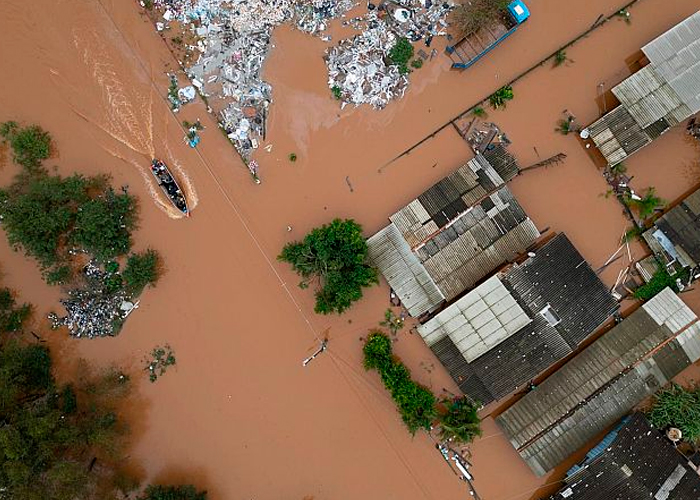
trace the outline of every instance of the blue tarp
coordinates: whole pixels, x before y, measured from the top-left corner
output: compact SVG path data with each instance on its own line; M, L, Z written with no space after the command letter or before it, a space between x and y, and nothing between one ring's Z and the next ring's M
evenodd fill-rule
M520 24L529 18L530 14L529 10L523 1L519 0L515 0L509 4L508 9L513 16L517 23Z

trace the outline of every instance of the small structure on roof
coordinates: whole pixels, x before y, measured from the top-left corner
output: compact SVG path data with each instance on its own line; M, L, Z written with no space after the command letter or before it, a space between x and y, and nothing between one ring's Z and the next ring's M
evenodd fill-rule
M672 127L700 111L700 24L700 12L697 12L643 47L642 50L650 63L613 88L612 92L621 104L588 127L587 132L607 161L609 165L617 164L655 139Z
M522 254L540 235L536 227L504 184L519 172L512 162L502 159L495 168L483 154L478 155L453 173L444 178L390 217L390 224L367 240L369 255L412 316L416 317L435 310L446 300L452 300L473 286L498 267Z
M700 477L691 464L659 430L654 428L641 413L635 413L627 419L588 454L583 463L570 470L565 479L566 486L550 498L550 500L597 500L606 499L629 500L688 500L700 498Z
M700 327L697 316L670 288L666 288L597 340L495 419L498 424L524 460L537 475L542 476L555 467L600 433L611 426L643 400L668 382L685 368L700 358Z
M679 204L657 219L652 227L643 233L643 237L656 256L673 272L675 266L683 268L687 267L692 269L700 265L700 189L688 196Z
M418 332L445 366L464 393L485 404L506 396L570 353L617 310L618 305L599 278L564 234L559 234L521 264L512 266L489 279L420 326Z

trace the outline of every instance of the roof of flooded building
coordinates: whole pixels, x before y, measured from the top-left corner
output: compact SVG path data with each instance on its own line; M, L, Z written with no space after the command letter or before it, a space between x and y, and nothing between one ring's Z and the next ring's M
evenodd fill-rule
M614 87L612 91L621 104L588 127L592 139L610 165L619 163L671 128L700 110L700 42L700 12L697 12L642 48L650 63Z
M635 413L617 430L613 441L598 455L565 479L566 486L552 496L550 500L596 500L611 498L618 500L684 500L700 498L700 476L690 466L687 459L680 453L665 435L653 427L641 413Z
M694 267L700 263L700 189L688 196L679 204L667 212L661 217L655 221L654 226L643 233L645 239L654 253L662 257L669 263L675 260L686 266Z
M522 254L539 236L539 232L512 194L504 185L504 179L483 155L479 155L437 183L390 217L390 224L368 240L369 256L414 317L433 310L445 300L451 300L473 286L498 267ZM506 156L500 155L499 168L508 179L518 173Z
M521 265L515 265L487 281L419 327L418 331L450 373L464 393L484 404L504 397L571 352L617 310L618 305L598 277L564 234L558 234Z
M700 327L697 316L671 289L667 288L648 301L623 321L602 336L495 419L521 456L537 475L544 475L600 433L612 425L639 403L700 357Z

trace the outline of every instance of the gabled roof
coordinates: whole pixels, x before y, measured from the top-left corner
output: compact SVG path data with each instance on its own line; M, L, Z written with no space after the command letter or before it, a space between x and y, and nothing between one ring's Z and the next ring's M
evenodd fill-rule
M601 454L589 461L576 472L565 479L566 486L553 496L551 500L599 500L603 499L626 500L692 500L700 498L700 478L695 470L690 467L687 460L660 431L652 427L643 414L637 413L632 415L616 433L613 441L607 445Z
M451 300L473 286L499 266L521 254L539 237L539 232L510 192L504 185L503 177L493 168L483 155L478 154L474 159L437 183L392 216L390 225L368 240L370 257L414 317L433 310L444 300ZM499 169L508 177L518 173L506 156L500 155Z
M485 404L509 394L570 353L589 335L617 310L618 305L594 272L564 234L558 234L522 264L515 265L484 283L419 327L418 331L450 373L464 393ZM507 324L512 321L519 326L516 331ZM483 297L488 310L481 305L478 297Z
M672 290L667 288L661 292L596 341L495 419L513 445L535 473L541 475L551 470L595 436L613 424L640 402L700 357L700 326L695 315Z
M700 11L683 21L642 48L650 63L614 87L612 91L621 104L588 127L592 139L610 165L619 163L674 126L700 110Z
M655 253L661 256L668 262L675 260L679 261L681 265L693 267L700 263L700 190L696 190L678 205L667 212L663 216L656 220L653 227L643 233L644 238Z

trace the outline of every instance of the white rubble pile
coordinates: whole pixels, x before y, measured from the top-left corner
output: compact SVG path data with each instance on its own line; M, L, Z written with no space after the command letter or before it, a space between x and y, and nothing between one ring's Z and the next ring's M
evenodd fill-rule
M337 46L328 49L327 64L329 77L328 84L335 95L343 101L358 105L367 103L378 109L385 107L391 99L403 97L408 84L408 78L400 73L397 66L385 64L386 55L396 42L396 37L381 24L375 28L369 29L350 39L341 41Z
M329 76L328 83L331 91L343 101L352 103L356 105L369 104L378 109L385 107L390 100L403 97L408 85L408 78L400 73L397 67L386 64L388 54L395 43L396 37L404 37L414 42L424 39L426 46L430 46L433 37L446 35L447 16L454 7L453 2L434 3L430 0L398 0L389 2L382 1L377 5L370 2L368 11L365 15L346 21L342 24L360 30L361 34L350 40L344 40L335 47L328 49L326 58Z
M357 4L355 0L296 0L294 7L294 18L297 29L304 32L315 35L324 32L328 27L328 21L337 18L342 17Z

